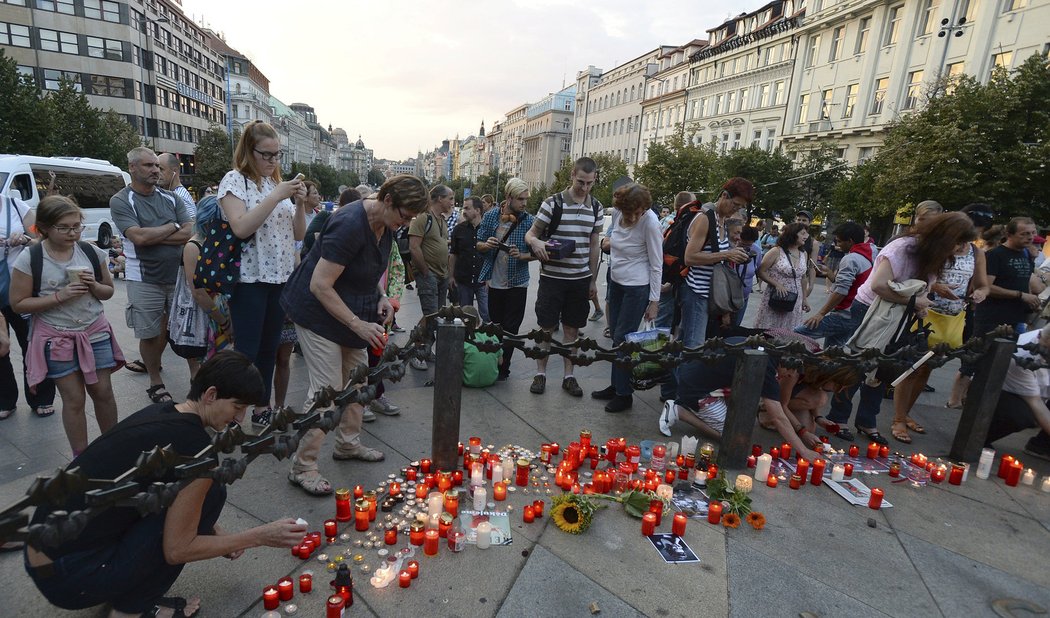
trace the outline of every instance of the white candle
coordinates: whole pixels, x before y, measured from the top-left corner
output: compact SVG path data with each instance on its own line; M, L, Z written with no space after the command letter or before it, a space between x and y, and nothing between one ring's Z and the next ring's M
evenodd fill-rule
M965 483L967 481L969 472L971 467L969 463L962 463L963 469L963 474L962 478L961 483Z
M1045 476L1042 481L1041 486L1041 491L1043 492L1050 493L1050 476Z
M667 460L673 462L677 457L679 453L679 442L669 442L667 445Z
M840 464L834 464L832 472L832 481L842 481L844 478L844 465Z
M443 496L441 492L432 492L428 495L427 502L427 517L439 516L443 509Z
M485 508L487 497L487 492L485 488L481 486L474 488L473 503L473 510L478 511L483 511Z
M492 525L487 521L481 521L476 528L476 545L478 549L488 549L491 542L491 535Z
M503 468L502 463L497 457L497 461L494 462L492 468L492 481L493 485L497 484L503 480Z
M1035 473L1033 469L1029 468L1024 472L1021 480L1022 484L1030 486L1034 485L1035 477Z
M771 468L772 459L771 455L767 453L764 453L757 458L754 476L755 479L762 483L766 482Z
M989 477L994 459L995 453L994 449L984 448L981 453L976 474L977 478L982 479L988 479Z
M504 479L508 479L512 478L514 462L512 457L508 457L502 460L502 474Z
M683 436L680 442L681 446L681 453L686 454L691 453L695 453L698 443L698 439L691 436Z
M753 487L752 478L744 474L741 474L736 477L735 484L735 491L746 494L751 492Z
M697 469L694 473L694 483L705 488L708 475L707 471Z
M482 467L479 463L472 468L471 473L470 486L479 486L484 484L484 475Z

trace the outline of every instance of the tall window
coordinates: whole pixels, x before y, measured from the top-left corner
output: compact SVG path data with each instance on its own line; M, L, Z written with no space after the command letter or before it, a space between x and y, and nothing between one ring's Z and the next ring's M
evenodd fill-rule
M1003 10L1005 12L1013 11L1021 9L1026 7L1028 3L1028 0L1005 0Z
M832 89L824 89L821 94L821 103L820 120L829 120L830 116L833 92Z
M888 87L889 79L888 77L886 78L878 78L875 83L875 87L872 102L870 114L873 115L877 115L881 113L883 109L883 105Z
M776 129L774 128L768 128L766 131L766 150L771 152L774 148Z
M726 103L725 112L730 113L736 111L736 91L729 91L726 96Z
M763 84L760 88L759 94L757 99L756 106L760 108L764 106L768 105L772 103L769 99L771 84Z
M93 37L86 37L89 57L103 58L120 61L123 58L121 42L116 40Z
M82 82L80 73L55 70L49 69L44 69L44 88L48 90L58 90L62 81L66 80L70 81L78 92L82 91Z
M85 17L95 19L99 19L115 23L120 23L119 8L119 3L108 0L84 0L84 5ZM133 19L133 23L139 23L138 19ZM142 15L135 11L136 15Z
M774 97L773 105L780 105L784 104L785 100L784 98L785 94L785 82L783 80L775 82L775 86Z
M843 118L852 118L855 107L859 88L859 84L851 84L847 86L844 109L843 112Z
M722 104L723 106L723 95L719 94L720 95L716 95L714 102L714 107L713 111L715 115L722 113L723 109Z
M889 9L887 26L883 43L883 46L893 45L897 43L903 14L903 5L898 5Z
M799 98L799 102L798 115L796 120L796 124L802 124L808 120L808 112L810 96L809 94L802 94Z
M808 51L807 49L804 67L807 68L814 66L819 51L820 39L820 35L810 36Z
M918 104L921 93L921 85L923 77L923 71L914 71L909 73L909 79L907 89L907 93L903 108L907 110L914 109Z
M761 147L762 130L754 130L751 143L751 147L752 147L757 149Z
M958 11L958 15L966 18L967 23L972 23L975 18L980 0L961 0Z
M924 0L919 29L919 36L931 35L936 21L937 12L939 8L940 0Z
M749 109L749 104L750 88L743 88L739 93L739 100L738 109L741 111L745 111Z
M845 26L840 26L842 27L835 28L832 34L831 47L829 54L829 61L832 62L838 59L841 55L843 41L845 34Z
M41 49L49 51L57 51L69 54L79 54L79 47L77 37L75 33L61 32L50 30L40 29L39 32L41 43Z
M992 57L993 70L1000 67L1009 70L1011 66L1013 52L1011 51L994 54Z
M868 16L859 20L859 26L855 49L855 55L866 53L872 17Z

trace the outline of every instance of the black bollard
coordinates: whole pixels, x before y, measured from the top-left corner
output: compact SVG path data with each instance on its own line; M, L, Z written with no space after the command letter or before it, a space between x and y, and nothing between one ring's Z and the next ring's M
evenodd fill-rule
M432 459L437 470L451 471L457 468L464 356L465 326L460 320L438 319L435 351L434 402L432 432Z
M977 461L984 446L1006 374L1009 368L1012 356L1016 349L1016 341L997 337L992 343L988 351L980 358L975 375L970 385L950 452L951 460L972 462Z
M721 469L740 469L745 467L748 456L751 452L753 430L756 418L766 367L768 363L768 355L760 350L744 350L737 362L732 384L727 414L723 429L717 463Z

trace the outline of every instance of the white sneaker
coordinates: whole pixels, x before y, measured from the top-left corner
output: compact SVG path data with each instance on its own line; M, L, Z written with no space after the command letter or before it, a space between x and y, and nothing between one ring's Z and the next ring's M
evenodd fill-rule
M418 370L425 371L429 368L426 360L416 358L412 358L409 363L412 368Z
M663 435L671 437L671 427L677 422L679 417L676 404L674 399L665 400L659 421L660 430Z
M363 411L363 419L362 417L363 422L374 422L377 418L374 412L372 412L367 406Z
M399 407L393 404L384 395L370 402L369 408L373 412L389 416L395 416L399 415Z

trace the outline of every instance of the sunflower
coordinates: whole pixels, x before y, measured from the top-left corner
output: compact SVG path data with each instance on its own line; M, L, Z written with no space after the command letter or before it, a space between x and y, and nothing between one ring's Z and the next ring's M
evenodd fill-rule
M746 520L755 530L761 530L765 527L766 520L764 516L761 512L753 511L747 515Z
M555 498L553 507L550 512L550 518L559 529L570 534L580 534L586 531L591 524L594 508L591 504L575 494L564 494Z
M740 516L735 513L730 512L724 514L722 518L722 524L727 528L738 528L741 522Z

